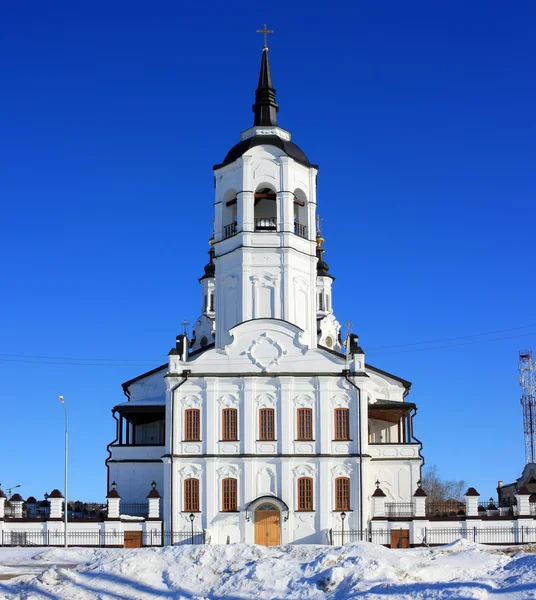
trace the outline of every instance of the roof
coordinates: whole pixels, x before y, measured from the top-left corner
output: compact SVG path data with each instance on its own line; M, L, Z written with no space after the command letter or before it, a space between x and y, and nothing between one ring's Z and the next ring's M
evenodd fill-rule
M418 487L413 496L416 497L427 497L427 495L425 491L422 488Z
M469 487L465 494L465 496L480 496L480 495L476 490L474 487Z
M59 490L58 489L54 489L48 497L49 498L63 498L63 496Z
M379 488L377 488L372 495L372 497L384 497L387 495Z
M144 378L154 374L164 369L168 369L168 363L155 368L136 377L123 383L122 386L123 390L126 390L131 384L136 382Z
M159 498L161 497L159 493L156 489L152 489L147 496L148 499L153 498Z
M386 371L382 370L367 363L365 367L366 368L378 373L378 374L385 375L403 384L405 388L409 390L412 384L412 383L406 380Z
M109 498L120 498L120 496L117 490L113 489L109 491L106 497Z
M18 502L22 502L24 501L22 497L18 494L19 493L15 494L10 498L10 502L14 502L12 501Z
M290 141L283 139L276 135L256 135L249 138L242 140L232 147L221 164L214 165L214 170L221 168L233 162L242 156L252 148L261 145L269 145L278 148L295 161L308 167L313 167L318 169L318 165L311 164L303 151L297 145Z
M386 409L391 409L395 408L408 409L416 408L416 404L410 402L390 400L380 399L373 403L369 403L369 408Z

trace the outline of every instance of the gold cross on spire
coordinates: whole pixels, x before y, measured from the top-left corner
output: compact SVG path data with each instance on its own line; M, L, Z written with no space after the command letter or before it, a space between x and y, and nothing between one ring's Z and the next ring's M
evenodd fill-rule
M267 35L270 34L274 34L274 30L268 30L266 24L264 24L264 29L262 30L256 30L257 33L261 33L264 34L264 48L262 49L268 50L267 41Z

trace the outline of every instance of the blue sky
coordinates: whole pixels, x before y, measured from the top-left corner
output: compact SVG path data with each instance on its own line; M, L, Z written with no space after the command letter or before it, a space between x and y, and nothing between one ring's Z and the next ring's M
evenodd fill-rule
M488 498L499 480L514 481L524 466L522 419L517 372L518 349L536 346L534 261L535 133L535 5L531 2L401 2L390 0L330 3L180 2L5 2L0 9L0 182L1 216L0 377L2 396L2 455L0 481L4 487L20 484L23 497L63 489L63 411L56 396L64 394L70 414L70 497L96 501L105 497L105 446L115 437L111 408L124 400L120 383L165 362L184 318L193 323L201 309L198 278L203 272L211 229L213 194L212 165L220 162L250 124L263 38L254 32L265 23L276 32L269 44L281 124L319 167L318 209L323 219L327 263L336 277L333 308L341 323L351 319L370 363L414 382L410 399L420 406L414 432L423 442L427 463L436 464L442 477L464 479Z

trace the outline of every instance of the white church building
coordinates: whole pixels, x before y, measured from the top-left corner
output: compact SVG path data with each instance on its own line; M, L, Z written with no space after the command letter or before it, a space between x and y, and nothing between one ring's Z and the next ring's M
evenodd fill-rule
M291 543L326 543L329 530L365 531L373 515L373 494L377 489L389 504L411 503L421 475L421 444L413 435L414 404L406 400L411 383L367 363L356 334L341 338L341 327L334 313L333 277L324 259L323 239L316 225L318 168L292 140L290 132L278 126L276 98L266 46L263 52L252 127L242 133L221 164L215 166L214 234L204 275L200 279L201 312L190 337L181 333L165 364L122 384L126 400L113 408L117 437L108 447L108 490L114 481L123 502L143 502L153 479L161 495L164 530L172 534L204 529L210 543L242 542L272 545Z

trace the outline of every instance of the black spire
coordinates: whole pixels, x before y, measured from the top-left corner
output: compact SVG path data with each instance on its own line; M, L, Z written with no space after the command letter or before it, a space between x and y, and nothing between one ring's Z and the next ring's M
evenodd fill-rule
M324 260L323 256L325 251L323 247L324 238L322 237L320 233L317 233L317 245L316 254L318 259L317 268L317 276L324 277L328 277L334 280L335 279L329 272L329 266Z
M268 48L264 47L262 56L258 87L256 91L256 101L253 106L254 118L254 122L253 126L277 126L277 116L278 106L275 101L276 92L272 84L272 80L268 55Z

